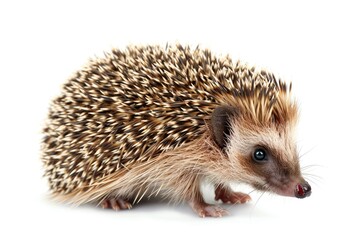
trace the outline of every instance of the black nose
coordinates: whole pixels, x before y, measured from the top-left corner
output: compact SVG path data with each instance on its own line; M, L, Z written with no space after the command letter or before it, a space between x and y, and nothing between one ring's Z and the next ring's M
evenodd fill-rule
M296 185L295 193L295 197L299 198L303 198L308 197L311 195L311 185L310 187L309 183L305 182L304 183L300 183Z

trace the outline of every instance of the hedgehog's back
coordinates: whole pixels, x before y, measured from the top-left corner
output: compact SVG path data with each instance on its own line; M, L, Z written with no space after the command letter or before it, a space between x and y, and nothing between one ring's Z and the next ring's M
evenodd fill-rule
M75 188L84 187L110 174L134 161L144 161L163 152L198 138L204 131L204 122L217 104L213 91L217 80L213 72L221 68L232 71L231 63L226 60L220 61L211 56L208 51L192 50L178 46L174 48L162 49L158 47L129 48L124 52L116 50L102 58L93 60L82 70L76 73L64 86L61 96L54 101L50 109L48 124L44 130L43 153L43 159L50 185L54 192L70 192Z

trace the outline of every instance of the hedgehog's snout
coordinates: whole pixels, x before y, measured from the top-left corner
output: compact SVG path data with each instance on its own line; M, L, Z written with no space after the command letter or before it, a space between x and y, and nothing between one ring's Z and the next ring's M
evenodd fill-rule
M308 182L305 181L304 183L299 183L296 185L295 192L295 197L298 198L302 198L309 197L311 194L311 187Z

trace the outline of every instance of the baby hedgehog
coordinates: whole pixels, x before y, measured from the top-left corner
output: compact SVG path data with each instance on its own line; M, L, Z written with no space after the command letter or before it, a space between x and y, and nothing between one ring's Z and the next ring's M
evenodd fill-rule
M178 45L163 48L158 46L128 47L125 51L113 50L102 58L93 59L86 67L76 73L63 87L61 95L53 101L44 132L42 157L46 176L53 194L57 199L76 204L95 202L103 207L117 210L130 208L145 196L149 197L158 195L176 203L186 201L198 215L218 217L227 213L223 208L205 203L200 190L200 184L205 178L214 185L215 199L227 203L244 203L250 200L250 195L230 190L229 182L248 183L256 189L299 198L310 196L311 188L301 175L298 154L293 134L298 116L297 106L290 96L291 86L276 79L272 73L251 68L239 62L234 62L228 57L216 57L210 51Z

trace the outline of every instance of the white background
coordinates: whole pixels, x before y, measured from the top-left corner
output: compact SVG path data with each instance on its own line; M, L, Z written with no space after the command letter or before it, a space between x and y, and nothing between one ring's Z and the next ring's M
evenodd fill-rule
M129 3L117 1L68 1L1 1L0 6L0 108L1 187L0 239L105 239L153 239L189 239L195 237L203 239L313 239L317 237L321 239L332 236L344 239L359 239L358 223L359 211L359 119L360 8L355 1L262 1L181 1L133 1ZM48 193L39 155L42 125L45 119L50 100L59 93L61 84L75 71L85 64L89 58L115 47L122 48L129 44L164 44L168 43L199 45L208 48L217 54L225 54L272 71L287 81L293 81L294 93L301 107L301 118L298 131L299 147L304 155L301 161L302 166L315 165L305 170L316 177L307 176L313 188L312 197L302 200L294 199L265 194L258 201L260 194L252 193L253 201L245 206L225 206L232 214L221 219L199 219L186 205L176 206L156 201L139 205L130 211L114 212L87 206L75 208L53 202L46 197Z

